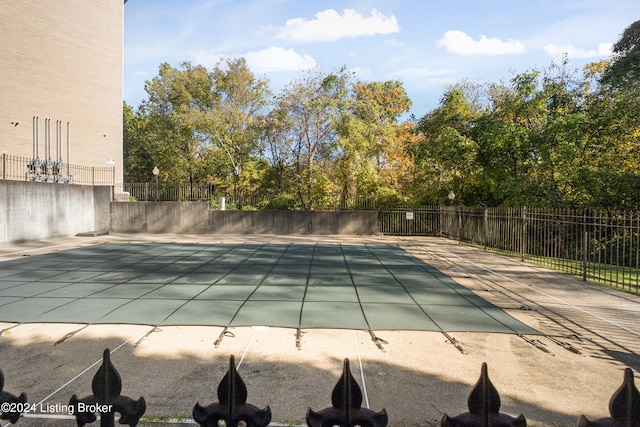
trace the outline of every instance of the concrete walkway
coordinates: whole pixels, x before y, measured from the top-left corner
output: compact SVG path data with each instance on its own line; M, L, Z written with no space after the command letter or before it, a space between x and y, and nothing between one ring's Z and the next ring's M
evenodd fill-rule
M501 412L515 416L523 412L530 426L575 425L581 413L592 419L608 415L608 400L621 383L625 366L640 372L640 297L584 283L558 273L441 239L376 237L227 236L188 236L114 235L101 237L60 239L53 241L0 247L0 261L107 242L212 243L298 243L387 244L398 245L543 335L522 335L498 333L413 331L399 330L377 332L378 342L363 330L305 329L297 348L295 328L231 327L224 335L222 326L169 326L73 324L0 323L0 365L5 377L4 391L16 394L25 391L30 401L52 412L34 411L17 422L23 426L73 426L76 422L54 409L66 405L74 392L81 397L91 394L91 382L106 347L112 350L111 360L123 379L122 394L134 398L144 396L148 406L141 425L174 426L180 418L189 421L195 401L205 405L217 400L216 388L228 368L229 355L235 355L239 373L248 388L248 402L260 407L270 405L274 423L302 424L308 407L317 410L330 406L331 392L341 372L343 358L350 358L352 373L363 390L363 406L376 410L387 409L390 426L438 425L443 411L453 415L467 411L466 397L479 375L482 362L488 362L489 376L501 395Z

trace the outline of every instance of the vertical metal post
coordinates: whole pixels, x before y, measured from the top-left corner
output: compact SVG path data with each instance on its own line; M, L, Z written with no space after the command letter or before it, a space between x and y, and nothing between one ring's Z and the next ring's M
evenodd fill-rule
M484 236L484 251L487 251L488 241L488 208L484 206L483 211L483 216Z
M92 179L92 185L95 185L95 167L91 167Z
M67 177L69 177L70 173L70 166L69 162L70 158L70 123L68 120L67 125L67 172Z
M582 280L586 282L587 280L588 257L589 241L589 233L587 223L587 212L586 208L583 212L583 246L582 251L583 249L582 264Z
M523 206L522 211L522 216L521 237L521 261L524 261L526 252L526 232L527 234L526 220L527 208Z
M461 244L462 236L462 227L461 208L457 206L456 205L456 209L458 221L458 236L459 244Z
M3 153L2 156L2 179L5 180L6 178L6 153Z

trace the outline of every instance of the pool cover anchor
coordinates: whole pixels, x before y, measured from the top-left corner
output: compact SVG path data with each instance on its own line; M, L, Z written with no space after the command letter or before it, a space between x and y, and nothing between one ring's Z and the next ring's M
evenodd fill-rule
M229 326L225 326L223 330L214 343L214 347L217 349L225 336L232 337L236 337L233 333L229 331Z
M295 336L296 338L296 347L298 351L302 350L301 343L302 345L302 334L306 333L299 328L297 328L297 331Z
M55 342L53 345L56 346L62 343L67 340L67 339L72 337L77 333L87 328L91 324L87 324L82 327L76 330L70 332L66 334Z
M443 335L447 338L447 342L451 344L463 354L467 354L466 350L462 347L461 343L456 339L448 334L447 332L443 331L441 331Z
M563 348L571 352L579 355L583 355L581 351L570 343L565 341L558 340L557 338L547 335L545 335L546 338L552 341Z
M368 329L365 331L368 332L371 337L371 339L380 350L384 353L386 352L385 348L381 345L384 344L388 346L389 342L383 339L376 336L372 330Z
M139 345L154 332L162 332L162 329L157 326L155 326L150 330L143 336L134 344L134 347L137 347Z
M14 328L19 326L23 323L17 323L14 325L0 330L0 336L2 336L5 332L9 331Z
M556 355L548 349L546 347L544 343L537 339L533 340L521 334L517 334L518 337L542 351L552 356Z

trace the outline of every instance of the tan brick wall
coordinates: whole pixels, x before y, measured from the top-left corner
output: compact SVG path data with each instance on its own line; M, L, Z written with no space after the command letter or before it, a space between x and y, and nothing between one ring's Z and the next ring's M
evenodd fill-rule
M108 166L108 159L116 160L116 180L122 182L122 83L123 61L123 22L124 0L13 0L2 3L0 15L0 153L32 158L33 116L39 116L39 158L44 159L44 118L51 118L51 159L56 157L56 120L62 120L64 124L62 158L66 163L66 122L70 123L69 160L71 164L101 167Z

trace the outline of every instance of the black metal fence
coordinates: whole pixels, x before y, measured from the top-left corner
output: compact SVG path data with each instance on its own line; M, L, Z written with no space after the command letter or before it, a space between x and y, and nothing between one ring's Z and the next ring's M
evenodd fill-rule
M146 410L146 402L143 396L136 400L121 394L122 382L120 375L111 362L109 348L103 351L103 362L92 380L92 394L80 399L76 394L72 395L68 405L68 413L74 416L79 427L94 422L100 415L100 426L105 427L115 427L115 412L120 415L118 422L134 427L139 423ZM217 394L218 400L204 407L196 401L192 409L193 421L202 427L267 427L273 418L269 405L262 409L247 402L248 392L247 387L237 371L234 356L231 355L227 372L218 385ZM384 408L377 412L363 406L362 390L350 372L349 359L343 361L343 371L332 392L331 406L317 411L308 408L306 414L306 425L310 427L387 427L389 416ZM479 379L473 387L468 398L468 412L451 417L444 413L441 420L441 427L467 426L488 427L526 427L526 417L522 414L515 417L500 412L500 397L496 388L489 379L487 364L483 362ZM577 427L636 427L640 422L640 393L634 383L634 376L631 368L626 368L622 384L612 395L609 406L610 416L591 421L580 415ZM0 419L6 419L16 424L23 413L27 413L37 405L29 404L25 391L18 396L3 390L4 376L0 369Z
M394 235L422 235L447 237L491 251L517 257L524 261L532 262L591 281L602 283L639 294L640 290L640 213L597 210L504 208L432 207L409 210L399 211L389 210L380 212L380 233Z
M142 183L126 183L117 185L119 191L115 192L117 201L211 201L214 197L213 185L209 184L179 184L153 183L146 182Z
M182 183L144 182L142 183L126 183L116 185L123 192L117 197L117 201L210 201L212 209L239 210L306 210L298 195L286 193L275 194L262 192L245 193L241 194L220 193L213 184L205 183ZM354 196L335 193L337 194L326 194L314 202L314 210L377 210L380 204L377 198L366 196Z
M115 167L97 167L83 166L65 163L61 161L46 160L14 156L6 154L1 154L0 163L0 179L4 180L40 182L63 184L94 185L106 185L110 186L114 185L115 179Z

